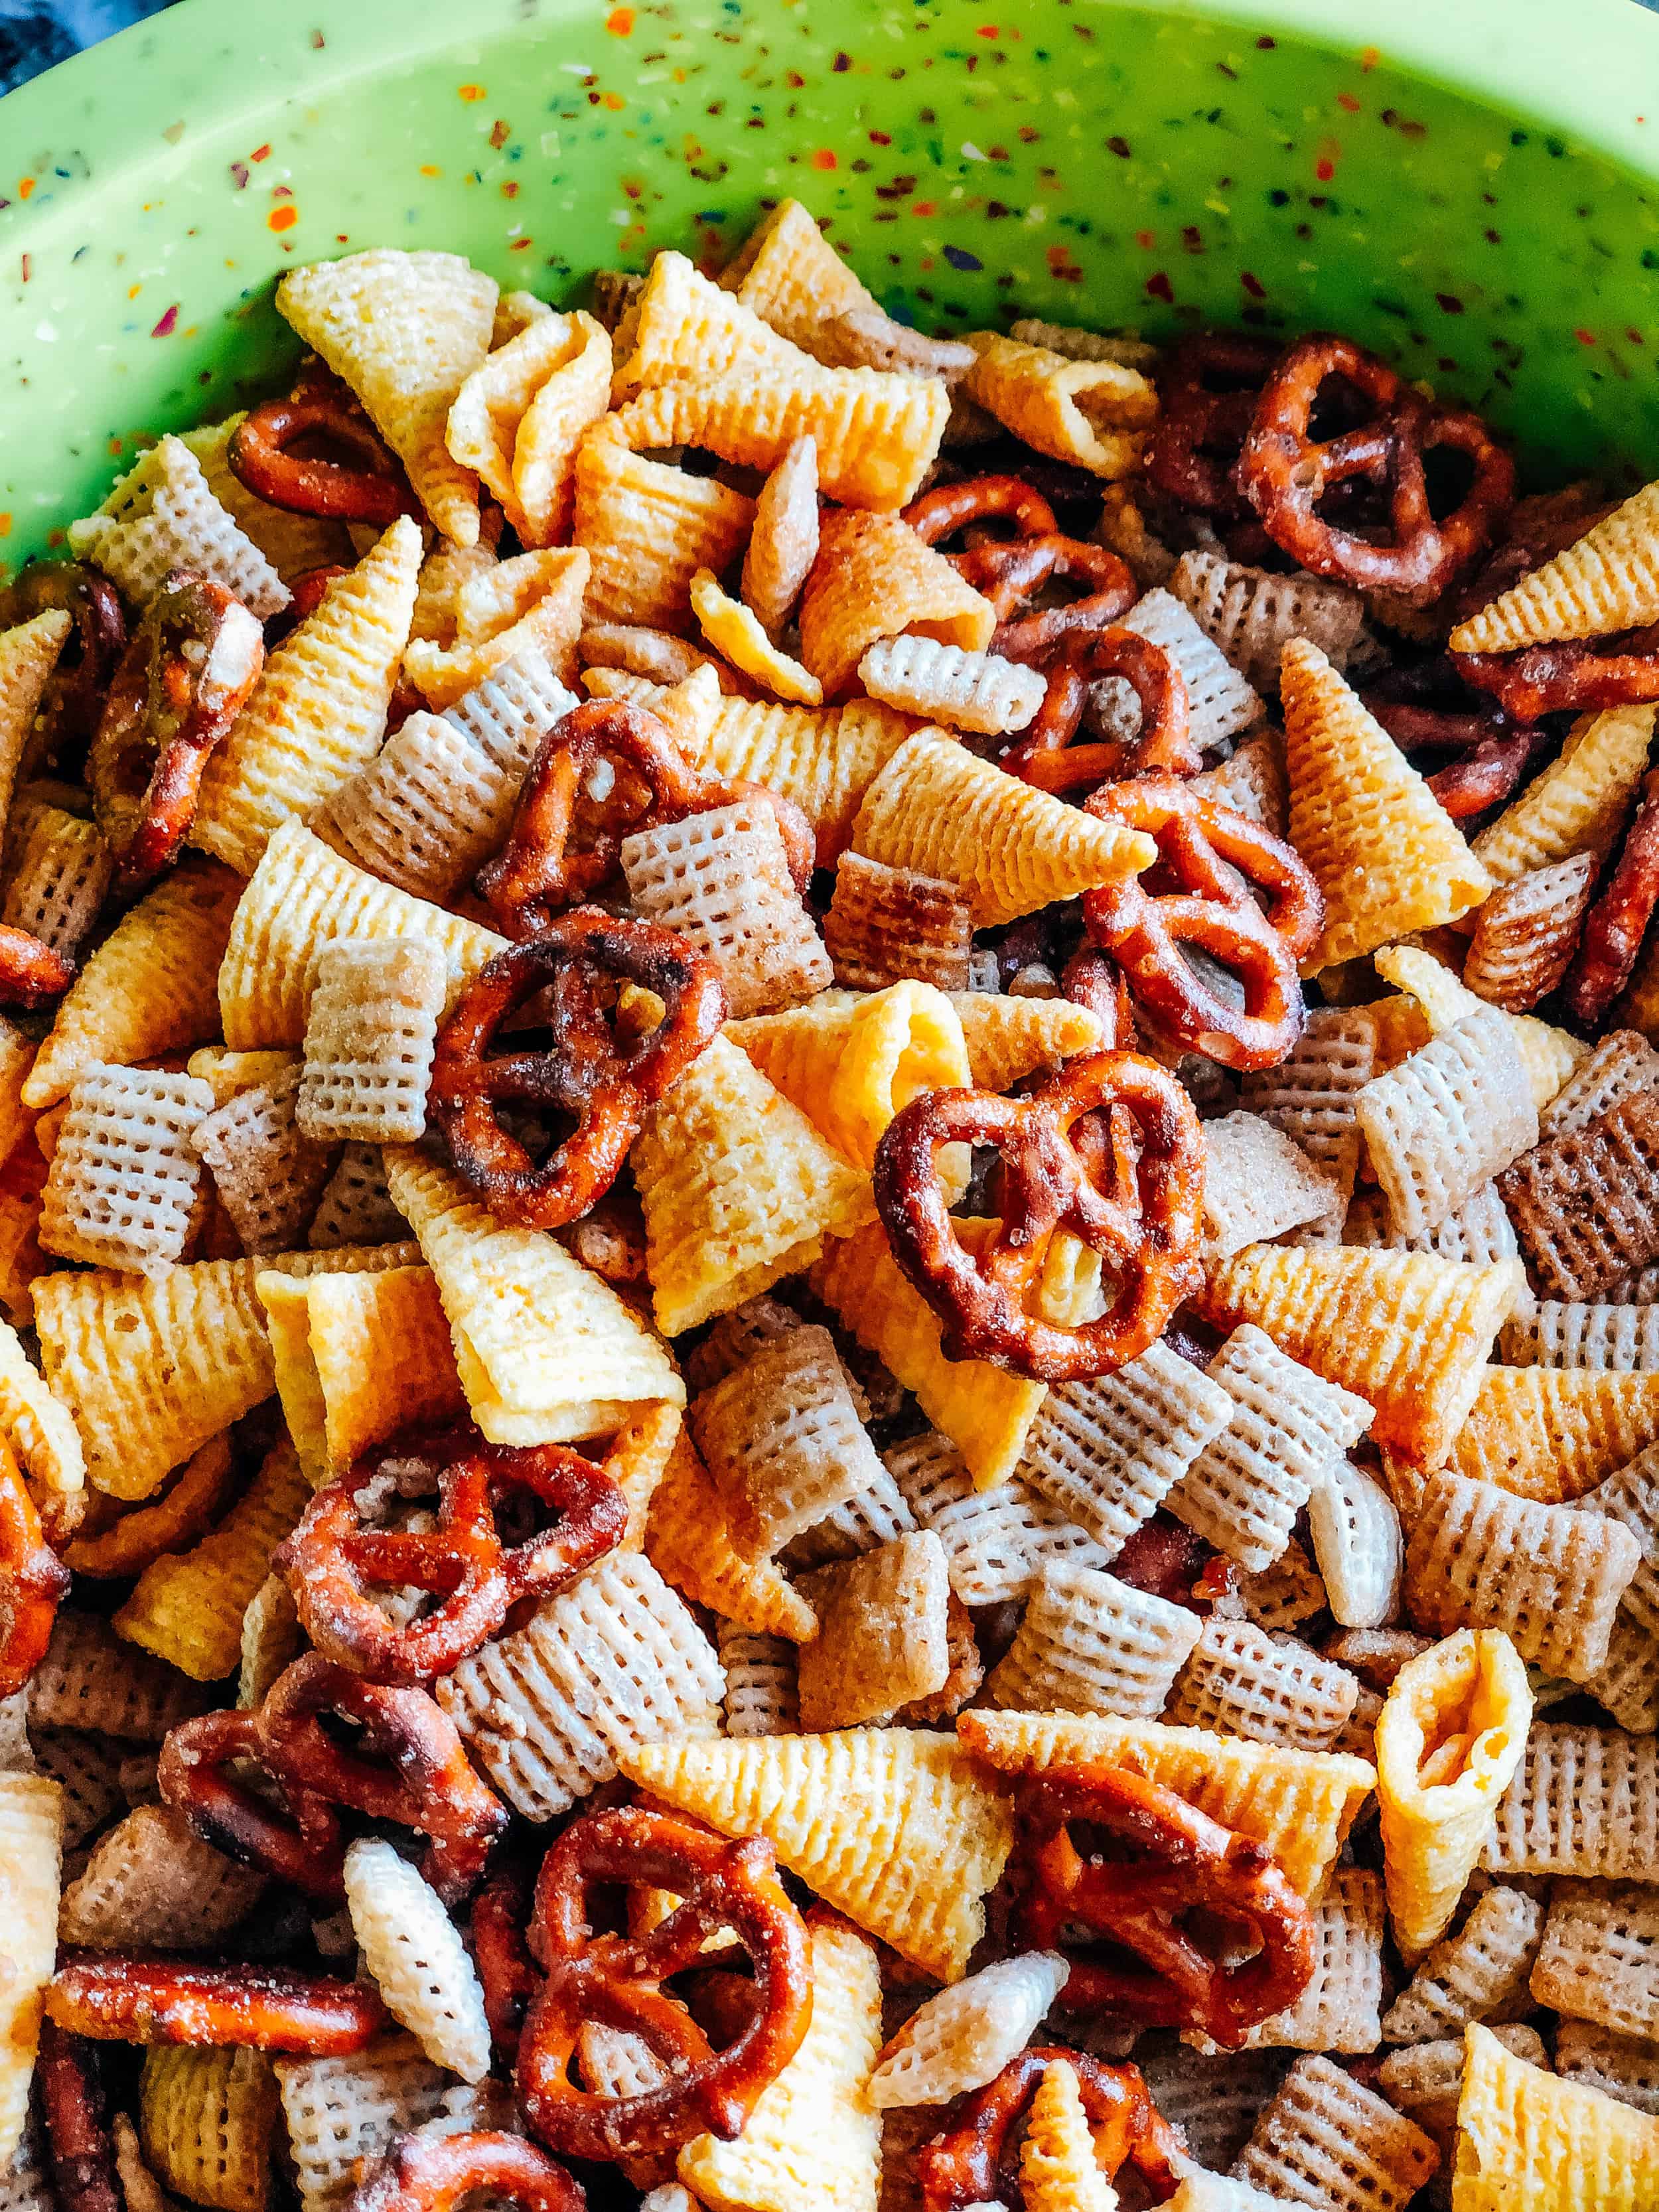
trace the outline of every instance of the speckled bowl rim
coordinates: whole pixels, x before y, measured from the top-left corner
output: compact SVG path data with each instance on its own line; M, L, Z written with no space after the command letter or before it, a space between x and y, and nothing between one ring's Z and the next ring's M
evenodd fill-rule
M1393 64L1508 112L1568 128L1584 143L1648 175L1659 176L1659 15L1625 0L1175 0L1161 12L1284 34L1344 51L1374 45ZM173 100L173 64L200 118L218 125L263 112L290 95L294 88L248 71L240 57L295 35L296 0L180 0L180 3L61 64L0 100L0 127L13 145L50 139L94 91L104 110L98 185L126 162L155 159L155 114ZM328 56L308 79L308 91L442 52L455 52L536 17L583 22L595 0L319 0L318 14L327 17ZM33 217L43 228L75 210L84 185L70 185ZM14 204L0 219L10 242L30 230L32 210ZM1158 8L1160 0L1091 0L1098 9ZM228 52L210 53L234 16L235 34ZM1628 105L1608 96L1608 88L1636 88ZM128 66L137 40L144 40L143 67ZM1652 100L1635 106L1642 85L1652 87ZM1035 12L1042 0L1013 0Z

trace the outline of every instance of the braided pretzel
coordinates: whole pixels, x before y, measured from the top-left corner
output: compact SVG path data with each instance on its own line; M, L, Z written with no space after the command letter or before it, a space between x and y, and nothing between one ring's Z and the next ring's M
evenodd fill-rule
M990 2203L1022 2203L1017 2133L1042 2078L1051 2065L1064 2062L1075 2072L1083 2107L1106 2179L1113 2181L1126 2164L1133 2166L1156 2203L1174 2195L1187 2162L1181 2138L1158 2112L1140 2070L1132 2064L1108 2065L1084 2052L1057 2047L1036 2047L1020 2053L957 2112L953 2124L923 2147L917 2161L922 2212L958 2212Z
M448 2212L478 2192L495 2203L507 2203L526 2208L526 2212L584 2212L586 2200L582 2189L564 2168L520 2135L489 2130L442 2135L418 2132L398 2136L348 2202L347 2212Z
M35 716L45 755L55 759L61 750L85 743L96 727L113 673L127 642L127 626L120 594L97 569L76 561L32 562L9 586L0 586L0 629L25 623L43 612L58 610L70 614L75 628L48 680Z
M1015 1099L965 1088L921 1094L894 1117L878 1146L874 1175L878 1208L899 1267L942 1322L941 1346L949 1358L980 1358L1035 1380L1055 1382L1114 1371L1147 1348L1201 1277L1196 1256L1205 1152L1200 1127L1187 1092L1164 1068L1130 1053L1104 1051L1073 1060L1029 1097ZM1115 1302L1103 1317L1069 1328L1032 1317L1026 1308L1054 1232L1065 1228L1097 1253L1115 1279ZM963 1140L996 1147L1002 1162L1002 1218L983 1249L970 1253L961 1243L937 1169L939 1147ZM1129 1121L1139 1127L1139 1157L1130 1146ZM1104 1149L1110 1188L1097 1181Z
M1036 787L1058 793L1119 777L1157 770L1183 776L1197 774L1202 760L1191 738L1188 691L1179 666L1162 647L1127 629L1117 626L1072 640L1048 671L1044 698L1025 737L1004 757L1002 766ZM1127 682L1139 702L1141 722L1134 738L1073 744L1091 684L1110 676Z
M23 1687L46 1652L59 1604L70 1588L70 1574L44 1537L39 1514L12 1452L0 1441L0 1697L8 1697Z
M66 1948L45 1996L46 2014L61 2027L91 2039L222 2047L243 2046L316 2057L349 2056L365 2048L385 2027L388 2015L372 1984L251 1965L211 1966L183 1960Z
M586 908L550 919L543 935L497 954L468 987L437 1039L429 1109L450 1141L458 1169L500 1218L549 1230L578 1219L611 1188L639 1131L642 1115L704 1049L726 1017L725 994L713 962L666 927ZM505 1100L573 1115L579 1126L538 1165L495 1118ZM667 1007L660 1024L631 1044L622 1043L601 1000L612 979L627 980L655 994ZM552 1037L550 1049L490 1055L501 1024L527 1000L546 992Z
M1182 506L1229 522L1243 519L1249 510L1234 480L1234 468L1252 420L1258 396L1281 350L1273 342L1244 334L1217 331L1185 337L1170 348L1158 374L1159 412L1146 453L1146 472L1152 484Z
M989 600L999 617L990 650L1017 661L1039 661L1070 641L1094 635L1124 614L1139 595L1128 565L1105 547L1071 538L1059 530L1051 505L1033 488L1015 476L986 476L930 491L905 510L902 520L930 546L972 524L1008 519L1018 533L1011 542L987 542L947 556L963 579ZM1090 586L1085 594L1067 605L1048 608L1015 621L1015 611L1034 592L1056 578L1074 578Z
M164 1742L158 1773L163 1798L182 1814L199 1836L239 1861L289 1881L307 1895L332 1900L343 1894L343 1849L335 1806L413 1828L429 1839L421 1871L447 1900L466 1893L482 1873L491 1844L507 1823L507 1812L471 1768L453 1722L422 1689L368 1684L314 1651L297 1659L273 1684L257 1713L209 1713L179 1724ZM287 1817L227 1770L248 1759L260 1764L278 1786ZM337 1714L358 1725L358 1748L348 1751L320 1724L323 1714Z
M1133 996L1181 1044L1239 1070L1272 1066L1285 1057L1302 1029L1304 1016L1297 963L1316 945L1324 925L1324 899L1310 870L1289 843L1170 776L1153 775L1101 787L1087 801L1087 812L1143 830L1157 839L1160 858L1150 877L1085 893L1083 909L1090 938L1121 962ZM1195 946L1238 975L1246 995L1243 1011L1222 999L1182 955L1183 945ZM1251 885L1268 892L1272 903L1265 917L1250 895ZM1153 886L1171 878L1179 889L1163 894Z
M403 515L421 516L401 464L383 443L358 401L344 383L312 360L289 396L267 401L246 413L230 437L227 455L231 470L245 487L264 501L292 512L364 524L383 530ZM317 454L304 458L291 449L301 443L343 450L356 458L356 466Z
M591 1813L574 1822L548 1851L537 1881L529 1945L547 1972L520 2037L517 2078L520 2105L535 2134L560 2155L601 2160L675 2147L703 2130L729 2141L740 2131L760 2096L799 2049L811 2017L811 1984L805 1926L778 1881L771 1844L756 1836L730 1841L671 1814L636 1808ZM732 1931L752 1960L757 2012L732 2043L720 2051L663 1984L706 1961L704 1939L717 1929ZM660 2086L633 2097L609 2098L574 2083L569 2069L585 2021L636 2033L672 2071ZM587 1898L592 1884L657 1885L683 1900L653 1931L639 1938L594 1932Z
M660 719L640 705L606 699L576 707L545 733L520 791L507 840L501 851L480 871L476 882L503 933L516 939L541 934L555 915L592 893L617 871L623 836L648 823L665 824L748 798L766 804L775 815L796 888L804 889L815 862L815 836L799 808L784 796L746 781L726 782L705 775L685 758ZM568 849L584 789L606 779L605 798L615 788L618 765L646 793L647 803L620 830L600 825L585 851Z
M517 1599L551 1593L613 1547L626 1528L627 1507L619 1486L603 1469L562 1446L514 1447L489 1444L470 1428L396 1436L361 1457L348 1474L318 1492L272 1559L290 1585L301 1624L317 1648L330 1658L383 1684L424 1683L447 1674L497 1631ZM359 1518L362 1493L393 1466L416 1470L439 1494L438 1525L431 1531L363 1527ZM496 1531L495 1508L523 1492L562 1517L556 1529L505 1548ZM410 1586L441 1597L434 1610L400 1625L375 1602L372 1591Z
M211 754L241 713L264 665L264 634L256 618L220 584L182 568L171 571L147 609L122 657L88 754L88 770L96 817L113 860L115 884L131 891L149 882L173 859L194 820L201 778Z
M1103 1762L1050 1766L1020 1788L1018 1856L1024 1887L1016 1915L1020 1938L1036 1948L1059 1948L1071 1962L1066 2002L1079 2011L1108 2012L1136 2025L1198 2029L1225 2049L1241 2048L1251 2028L1294 2002L1315 1970L1314 1922L1308 1905L1262 1844L1224 1826L1159 1783ZM1242 1965L1228 1966L1228 1942L1206 1925L1211 1948L1186 1917L1195 1911L1243 1924L1259 1947ZM1079 1822L1139 1846L1144 1855L1127 1863L1085 1858L1070 1831ZM1111 1954L1078 1952L1063 1933L1081 1925L1114 1948ZM1140 1963L1123 1965L1115 1954L1127 1950Z
M1427 402L1376 356L1342 337L1316 334L1291 346L1271 373L1259 397L1237 465L1237 480L1274 542L1307 569L1362 589L1390 591L1417 605L1434 599L1479 556L1514 498L1514 465L1477 416ZM1318 512L1326 494L1364 478L1385 494L1390 536L1385 543L1337 526ZM1426 453L1445 447L1462 452L1473 465L1473 482L1455 508L1442 520L1432 514L1424 464ZM1310 425L1322 386L1337 376L1372 408L1371 419L1321 440Z
M1512 720L1528 724L1551 713L1597 710L1659 699L1659 623L1596 637L1534 646L1510 653L1452 653L1451 664L1466 680L1493 696Z

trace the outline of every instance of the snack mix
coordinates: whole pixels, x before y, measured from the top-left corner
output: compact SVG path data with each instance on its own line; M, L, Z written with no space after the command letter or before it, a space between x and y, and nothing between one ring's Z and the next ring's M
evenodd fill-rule
M784 201L718 276L670 250L563 313L441 252L371 251L287 274L276 303L308 352L289 394L151 445L54 557L0 586L0 2212L445 2212L473 2196L539 2212L1650 2212L1659 2201L1659 486L1523 492L1498 437L1340 335L1189 334L1169 347L1043 324L934 338L890 319L804 207Z

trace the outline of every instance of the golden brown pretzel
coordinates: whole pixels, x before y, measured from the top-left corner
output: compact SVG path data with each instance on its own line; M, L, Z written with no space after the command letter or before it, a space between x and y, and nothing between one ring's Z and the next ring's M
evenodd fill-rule
M923 2148L917 2161L922 2212L958 2212L988 2203L1022 2203L1018 2129L1048 2066L1063 2062L1075 2073L1084 2110L1106 2178L1114 2180L1127 2163L1136 2169L1153 2202L1163 2203L1176 2192L1186 2161L1182 2139L1158 2112L1142 2075L1134 2065L1108 2065L1083 2052L1059 2047L1038 2047L1022 2052L955 2112L951 2124Z
M59 2026L91 2039L221 2047L240 2045L314 2057L343 2056L364 2049L386 2026L387 2014L372 1984L252 1965L203 1965L174 1956L143 1957L111 1952L61 1949L57 1972L45 1996L46 2012Z

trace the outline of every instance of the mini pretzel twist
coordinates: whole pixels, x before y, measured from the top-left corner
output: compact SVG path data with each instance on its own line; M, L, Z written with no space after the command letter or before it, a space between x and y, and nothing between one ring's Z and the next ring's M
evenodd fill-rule
M1241 2048L1251 2028L1294 2002L1315 1970L1315 1933L1310 1909L1262 1844L1224 1826L1163 1785L1127 1770L1097 1762L1051 1766L1020 1790L1018 1863L1024 1889L1016 1915L1020 1939L1036 1948L1059 1948L1071 1962L1066 2002L1079 2011L1107 2012L1128 2023L1200 2031L1225 2049ZM1073 1824L1083 1824L1139 1847L1140 1856L1127 1863L1086 1856L1073 1835ZM1080 1928L1102 1939L1110 1951L1079 1950L1064 1932ZM1257 1948L1241 1965L1228 1965L1242 1934ZM1139 1963L1121 1963L1126 1950Z
M1261 391L1237 465L1237 481L1276 544L1310 570L1362 589L1390 591L1419 605L1436 598L1481 554L1514 499L1514 463L1477 416L1429 403L1376 356L1340 336L1313 334L1289 348ZM1386 497L1389 536L1382 542L1328 521L1318 510L1328 492L1363 479ZM1425 455L1439 447L1462 451L1473 466L1473 481L1455 509L1441 519L1432 513L1425 468ZM1371 410L1367 419L1322 438L1310 425L1322 388L1334 378Z
M465 2199L478 2195L525 2208L526 2212L585 2212L586 2194L567 2170L521 2136L487 2130L437 2136L417 2132L398 2136L349 2199L345 2212L451 2212Z
M1159 411L1146 453L1146 475L1154 487L1182 505L1226 523L1242 520L1249 511L1233 476L1239 453L1251 425L1257 398L1282 349L1273 342L1242 333L1212 332L1184 337L1170 348L1158 375Z
M227 455L231 471L257 496L289 511L386 528L403 515L421 516L401 464L381 441L358 401L343 382L312 360L289 396L264 402L247 413L231 435ZM328 449L349 454L352 462L330 457ZM312 450L304 456L295 449L303 443Z
M533 2132L559 2155L602 2160L674 2148L702 2131L728 2141L739 2133L762 2094L799 2049L811 2015L811 1982L805 1926L778 1881L771 1844L758 1837L727 1840L672 1814L637 1808L591 1813L574 1822L548 1851L538 1880L528 1940L547 1977L531 2004L520 2039L517 2077L520 2102ZM733 1933L752 1960L757 2010L732 2042L718 2051L683 2005L662 1986L673 1977L707 1965L704 1940L719 1929ZM569 2071L585 2021L637 2034L672 2071L661 2086L635 2096L610 2098L574 2082ZM595 1932L588 1899L592 1885L655 1884L683 1900L652 1933L640 1938Z
M1659 699L1659 623L1595 637L1533 646L1509 653L1452 653L1451 664L1467 681L1493 696L1507 714L1518 722L1529 723L1552 713L1596 711Z
M686 759L659 716L622 699L591 702L573 709L545 734L521 789L504 848L477 874L477 887L505 934L520 939L543 934L555 915L592 894L616 872L623 836L648 824L665 824L747 799L765 804L775 815L797 889L804 888L813 866L815 840L803 813L792 801L760 786L711 778ZM586 846L572 849L584 799L587 800ZM616 826L625 795L635 801L622 827Z
M1135 1000L1179 1043L1239 1070L1272 1066L1285 1058L1300 1033L1304 1018L1297 963L1317 943L1324 925L1324 899L1307 865L1285 840L1165 775L1104 785L1085 804L1090 814L1145 831L1158 841L1159 860L1147 876L1085 893L1083 909L1090 939L1120 961ZM1242 1011L1220 996L1182 954L1190 945L1239 977L1246 997ZM1267 892L1271 902L1265 916L1250 894L1254 887Z
M1126 628L1117 626L1071 640L1048 672L1045 696L1028 732L1002 759L1005 769L1040 789L1058 793L1125 776L1155 771L1186 777L1200 771L1202 758L1192 739L1188 690L1178 665L1161 647ZM1139 702L1142 723L1134 738L1073 744L1091 684L1110 676L1127 682Z
M551 1593L613 1547L626 1528L627 1505L615 1480L574 1450L555 1444L521 1448L489 1444L471 1428L404 1432L362 1455L345 1475L319 1490L272 1560L293 1591L301 1623L324 1655L379 1683L418 1684L447 1674L501 1627L514 1601ZM362 1494L392 1468L418 1473L439 1493L438 1525L429 1531L364 1527L360 1517ZM527 1495L559 1517L557 1527L515 1546L504 1546L495 1527L497 1508ZM374 1599L375 1589L417 1588L441 1600L432 1610L404 1623L394 1621Z
M22 623L47 611L68 611L76 626L48 680L35 718L45 755L66 769L75 766L74 753L91 738L99 720L114 672L127 643L127 625L121 596L112 583L88 564L70 561L31 562L10 585L0 588L0 629Z
M988 2203L1023 2204L1018 2155L1019 2125L1046 2071L1062 2061L1073 2069L1085 2112L1107 2179L1114 2180L1126 2165L1133 2166L1154 2203L1164 2202L1176 2192L1187 2162L1181 2138L1157 2109L1143 2076L1133 2064L1108 2065L1081 2051L1056 2047L1037 2047L1023 2051L955 2112L951 2124L922 2148L916 2165L923 2212L959 2212Z
M149 882L175 857L194 819L201 778L211 754L243 710L264 665L264 635L258 622L228 590L210 579L181 568L171 572L146 610L119 663L88 758L95 814L112 857L116 886L131 891Z
M1055 1382L1114 1371L1147 1348L1201 1278L1197 1255L1204 1154L1201 1130L1188 1094L1168 1071L1132 1053L1103 1051L1072 1061L1027 1098L1008 1098L971 1089L933 1091L914 1100L892 1120L878 1146L874 1172L877 1204L896 1261L942 1322L941 1343L948 1358L979 1358L1036 1380ZM1026 1310L1054 1232L1065 1228L1101 1255L1115 1300L1104 1316L1069 1328L1035 1317ZM995 1147L1002 1160L1002 1218L984 1248L970 1252L960 1241L937 1167L939 1147L963 1141Z
M91 2039L222 2047L239 2045L313 2057L344 2056L362 2050L384 2029L388 2015L372 1984L255 1965L202 1965L174 1956L152 1957L65 1948L45 1997L46 2014L62 2027Z
M1003 519L1012 522L1017 534L1011 542L984 542L946 556L966 581L989 600L999 617L990 650L1011 659L1039 662L1073 641L1095 635L1127 611L1139 594L1132 573L1121 558L1106 548L1060 532L1049 502L1022 479L1010 476L988 476L929 491L904 511L903 520L929 545L971 526ZM1015 620L1016 611L1039 588L1056 579L1075 579L1088 586L1084 595L1066 605L1050 607Z
M40 1516L11 1451L0 1443L0 1697L9 1696L23 1687L47 1650L58 1606L70 1589L70 1573L44 1537Z
M276 1875L314 1898L337 1900L343 1893L343 1849L336 1807L413 1828L428 1838L421 1871L447 1900L466 1894L482 1874L491 1844L507 1822L506 1810L471 1768L454 1724L424 1690L368 1683L315 1651L298 1658L275 1682L256 1713L209 1713L179 1724L164 1742L158 1773L163 1798L185 1815L198 1835L241 1863ZM287 1817L228 1770L245 1759L258 1762L277 1784ZM321 1723L324 1715L338 1715L358 1727L357 1748L347 1750Z
M450 1141L459 1170L501 1218L530 1227L553 1229L581 1218L612 1185L640 1129L642 1115L705 1048L726 1017L726 998L714 963L664 926L586 908L549 920L543 935L497 954L468 987L437 1039L429 1109ZM538 1164L496 1117L503 1102L574 1115L578 1127ZM660 1024L631 1044L621 1042L604 1000L621 981L632 981L665 1002ZM546 994L550 1047L492 1055L499 1031L510 1015L538 994Z

